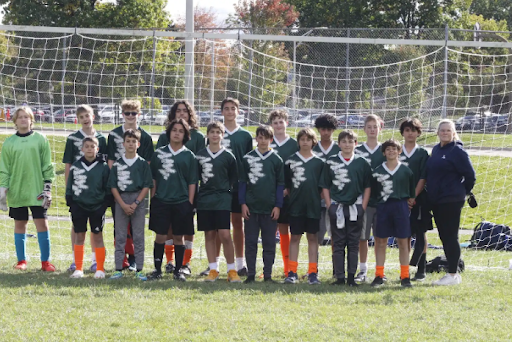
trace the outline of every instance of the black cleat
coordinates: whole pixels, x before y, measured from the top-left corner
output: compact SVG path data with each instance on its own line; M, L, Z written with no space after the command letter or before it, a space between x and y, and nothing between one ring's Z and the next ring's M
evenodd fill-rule
M147 275L147 280L149 281L158 280L162 279L162 272L157 270L154 270L153 272Z
M242 276L246 276L248 275L248 271L246 267L244 265L244 267L237 271L237 272L240 277Z
M249 284L255 282L255 276L253 275L251 276L247 276L247 277L243 283L245 284Z
M331 285L345 285L345 278L338 278L333 282L332 281Z
M174 272L175 267L172 262L169 262L165 267L165 272L169 274Z
M410 280L413 281L423 282L426 278L426 274L424 273L416 273L414 277Z
M405 279L401 279L401 286L404 287L412 287L411 280L410 278L403 278Z
M376 276L374 280L372 281L371 286L374 287L379 287L383 285L384 283L384 279L380 277Z
M177 281L186 282L186 278L184 274L180 272L181 273L174 273L173 278L173 279Z

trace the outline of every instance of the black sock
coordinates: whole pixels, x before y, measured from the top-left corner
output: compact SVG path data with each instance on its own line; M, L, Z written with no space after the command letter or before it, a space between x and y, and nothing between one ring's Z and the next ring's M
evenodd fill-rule
M354 283L355 283L354 277L355 279L355 274L348 273L347 283L349 284Z
M185 246L183 245L174 245L175 249L175 258L176 266L174 272L174 274L179 274L179 271L183 263L185 248Z
M154 261L155 269L159 272L161 273L161 269L164 251L165 244L160 244L156 242L154 244Z
M425 274L426 266L426 253L423 253L419 259L418 264L417 273L424 274Z

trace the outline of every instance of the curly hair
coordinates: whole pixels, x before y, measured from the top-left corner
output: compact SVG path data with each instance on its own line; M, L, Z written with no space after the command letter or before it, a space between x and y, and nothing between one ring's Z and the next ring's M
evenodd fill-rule
M394 147L400 152L402 149L401 143L394 139L387 139L382 145L381 149L382 153L385 153L387 147Z
M185 120L181 119L175 119L168 123L166 130L166 135L170 142L171 141L170 134L173 128L176 124L179 124L183 126L184 130L183 144L187 143L190 139L190 128L188 124Z
M189 115L188 124L190 129L198 129L198 123L197 125L198 119L196 113L193 106L186 100L179 100L174 103L169 112L168 115L167 122L166 120L165 126L166 126L172 121L176 119L176 112L180 104L183 104L186 108Z
M413 131L417 131L420 136L422 132L422 123L416 118L406 118L400 125L400 132L402 136L406 127L410 128Z
M337 127L337 120L333 115L327 114L323 114L319 116L318 116L315 121L315 128L319 129L322 128L331 129L335 130Z

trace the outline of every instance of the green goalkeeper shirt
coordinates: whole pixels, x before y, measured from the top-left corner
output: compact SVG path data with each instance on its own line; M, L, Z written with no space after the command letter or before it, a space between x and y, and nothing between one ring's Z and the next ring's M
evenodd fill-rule
M37 199L38 195L43 191L43 186L44 182L51 182L54 178L54 167L52 163L50 145L48 139L42 134L38 132L33 131L22 135L15 134L9 137L4 141L1 152L0 159L0 187L8 188L7 199L9 207L14 207L41 206L43 201Z
M386 160L382 151L382 144L379 143L373 150L369 148L366 142L356 147L355 152L358 155L366 159L370 165L372 169L372 171L386 161ZM372 191L368 205L371 207L376 207L378 200L378 195Z
M125 150L123 144L123 137L125 130L124 125L123 125L116 128L109 133L108 140L108 160L112 160L116 161L125 155ZM140 131L141 135L139 148L137 150L137 154L139 155L147 161L151 160L154 152L154 147L153 142L151 137L145 130L140 127L136 128Z
M415 191L414 176L412 171L408 167L401 163L400 162L394 170L390 171L384 162L374 170L372 176L372 193L375 193L377 198L378 203L383 203L390 199L394 199L399 200L404 199L415 198Z
M110 170L106 163L98 161L94 161L92 164L88 165L81 159L72 164L70 171L66 188L66 196L71 196L73 201L82 208L87 211L95 211L104 205L105 197L110 191L108 184Z
M84 133L82 129L81 129L71 134L67 137L64 154L62 162L66 164L72 164L83 156L82 147L82 142L85 137L88 137L88 135ZM107 156L107 142L105 137L100 133L96 131L93 136L97 138L99 143L99 150L98 155L102 157L106 162Z
M336 155L340 152L340 148L339 147L336 143L335 141L332 141L330 146L326 150L322 147L320 140L317 145L314 146L313 151L317 156L325 162L328 158L334 155Z
M426 179L426 165L429 155L427 151L422 147L416 145L409 154L404 147L402 152L400 156L400 162L404 165L410 168L414 175L414 182L416 186L421 179Z
M137 155L134 159L128 159L124 156L113 164L109 181L109 187L117 189L120 192L138 192L145 188L153 188L153 183L151 169L147 162L141 157Z
M204 134L196 129L190 129L190 140L185 143L185 147L192 151L195 155L199 151L205 148L205 138ZM161 147L169 144L169 139L165 131L160 134L156 147L157 149Z
M248 153L253 150L253 139L250 133L246 130L239 126L232 131L227 130L229 129L225 129L224 137L222 141L222 145L230 152L235 156L237 163L237 168L240 173L243 168L242 161L244 156ZM234 191L238 191L238 183L236 182L233 186Z
M197 210L222 210L231 211L232 187L238 180L236 160L233 154L222 147L218 152L214 153L208 147L199 151L196 155L198 162L198 168L200 183L197 202Z
M298 144L296 140L288 136L283 140L284 141L278 142L275 137L273 141L270 145L271 149L272 148L282 159L284 163L287 159L298 151Z

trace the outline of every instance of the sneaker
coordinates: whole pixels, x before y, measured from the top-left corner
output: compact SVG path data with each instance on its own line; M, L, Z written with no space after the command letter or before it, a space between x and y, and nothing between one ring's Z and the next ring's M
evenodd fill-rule
M359 283L363 283L366 282L367 278L367 273L365 272L359 272L354 279L355 281Z
M355 280L348 280L347 283L348 286L351 287L357 287L360 285L356 283Z
M55 272L56 269L55 266L48 261L44 261L43 263L42 261L42 266L41 270L45 272Z
M215 281L218 277L219 276L219 272L216 270L210 270L208 276L203 280L206 282L215 282Z
M384 283L384 279L380 277L376 276L374 280L372 281L371 286L374 287L379 287L383 285Z
M255 277L254 275L252 276L247 276L247 277L243 283L246 284L252 283L255 282Z
M27 262L25 260L21 260L23 261L19 261L15 266L14 264L13 268L18 270L25 271L27 268Z
M104 279L105 277L105 272L100 270L97 270L94 275L94 278L97 279Z
M239 274L237 275L242 276L246 276L248 275L248 271L246 267L245 266L236 272Z
M91 273L95 273L97 270L97 263L95 262L93 262L90 267L90 269L89 269Z
M264 282L269 283L275 283L277 282L273 280L271 276L267 276L269 277L264 277Z
M142 281L147 281L147 279L146 275L144 275L142 271L137 271L135 274L135 278Z
M71 273L75 271L76 269L76 265L74 261L72 264L71 262L71 264L67 270L67 271Z
M333 283L332 281L331 285L345 285L345 278L340 278L336 279Z
M411 280L410 278L404 278L402 279L401 280L401 286L404 287L412 287Z
M426 274L424 273L416 273L414 277L410 280L413 281L423 282L426 278Z
M72 278L76 279L80 278L83 278L84 274L83 271L79 270L75 270L71 276L69 277Z
M154 270L153 272L147 275L147 280L149 281L158 280L162 279L162 272L157 270Z
M298 277L297 273L292 272L294 271L289 271L288 274L289 275L285 278L284 283L289 284L296 284L298 281Z
M173 279L177 281L186 282L186 278L184 274L180 272L181 273L176 274L176 272L173 276Z
M455 274L455 276L453 276L447 273L447 274L440 279L432 283L433 285L446 286L453 285L457 285L461 283L461 278L459 274Z
M203 276L208 276L210 271L210 268L208 267L198 275Z
M166 266L165 267L165 272L168 273L173 273L175 268L175 267L172 262L168 262Z
M120 271L115 271L109 279L119 279L123 277L124 276L122 272Z
M228 272L228 276L227 281L231 283L241 283L241 279L240 278L235 270L231 270L229 271Z
M183 265L180 269L180 273L187 277L191 275L191 270L189 264L185 264L187 265Z
M308 277L308 284L311 285L317 285L322 283L318 280L318 278L317 273L310 273Z

